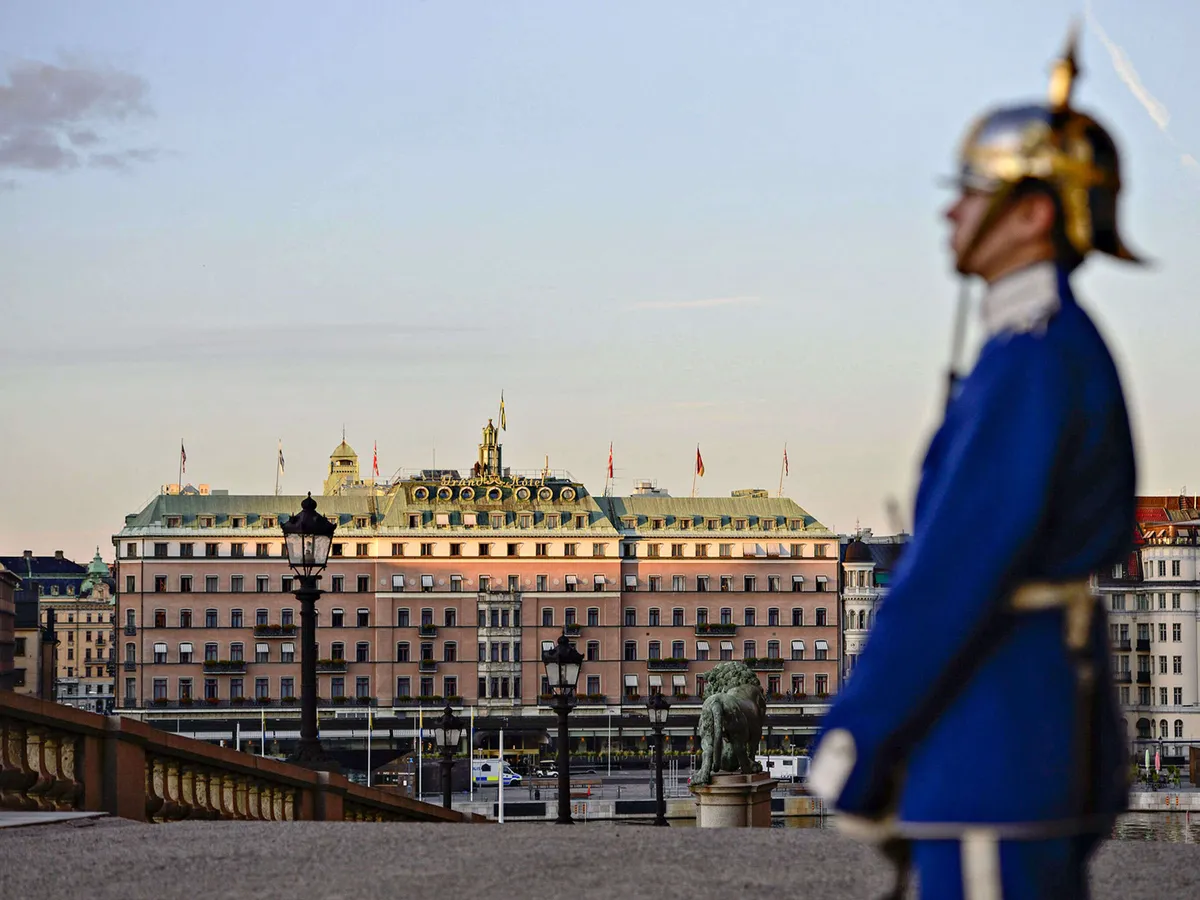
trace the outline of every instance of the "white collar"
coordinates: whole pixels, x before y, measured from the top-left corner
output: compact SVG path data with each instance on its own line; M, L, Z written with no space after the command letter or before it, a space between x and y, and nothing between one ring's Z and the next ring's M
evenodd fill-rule
M1061 307L1056 266L1051 262L1040 262L1003 277L989 286L981 305L981 317L989 339L1003 333L1025 333L1043 329L1047 322Z

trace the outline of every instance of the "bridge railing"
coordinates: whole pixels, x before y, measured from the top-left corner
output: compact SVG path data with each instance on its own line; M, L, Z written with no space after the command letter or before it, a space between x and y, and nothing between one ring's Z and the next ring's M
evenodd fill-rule
M167 733L130 718L98 715L5 691L0 693L0 809L103 811L119 817L143 821L167 822L187 819L280 821L313 820L462 822L482 820L383 790L356 785L339 774L325 773Z

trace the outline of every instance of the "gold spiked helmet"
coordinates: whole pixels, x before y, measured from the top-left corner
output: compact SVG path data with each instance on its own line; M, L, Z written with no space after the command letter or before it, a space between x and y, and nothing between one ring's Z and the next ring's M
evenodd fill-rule
M1053 66L1047 103L1000 107L981 116L969 130L961 148L959 173L952 181L960 187L990 193L993 203L962 258L973 252L984 235L999 218L1016 186L1031 179L1047 185L1060 202L1066 239L1081 258L1095 250L1126 261L1141 262L1125 245L1117 228L1117 199L1121 185L1117 147L1107 130L1092 118L1070 106L1071 94L1079 69L1076 61L1077 29L1073 29L1062 57Z

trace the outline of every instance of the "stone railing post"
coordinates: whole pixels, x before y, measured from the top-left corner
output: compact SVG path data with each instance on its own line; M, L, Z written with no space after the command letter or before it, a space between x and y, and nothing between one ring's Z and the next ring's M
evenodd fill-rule
M318 821L343 821L344 815L344 798L349 782L344 776L328 772L318 771L316 775L317 782L315 792L314 819Z
M147 821L147 775L145 746L122 728L123 718L118 716L108 716L104 721L106 733L102 741L95 742L102 747L102 785L101 808L110 815L141 821Z

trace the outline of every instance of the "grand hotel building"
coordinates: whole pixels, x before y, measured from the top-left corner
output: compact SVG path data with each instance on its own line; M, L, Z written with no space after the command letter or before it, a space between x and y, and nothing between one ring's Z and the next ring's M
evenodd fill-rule
M742 660L758 672L772 702L816 715L837 686L840 661L837 536L791 500L748 490L727 498L674 498L643 483L631 496L595 496L564 472L517 473L503 466L497 431L489 420L471 472L422 470L381 485L359 479L357 455L344 441L334 450L318 510L338 524L318 606L318 689L321 707L373 706L399 710L444 697L505 715L535 714L544 692L540 652L566 630L585 657L579 684L581 707L643 707L648 693L660 691L697 704L708 668L720 660ZM227 715L296 706L300 687L299 607L279 525L300 508L301 496L249 496L171 485L127 521L113 539L117 554L118 689L121 712L149 717L210 708Z

